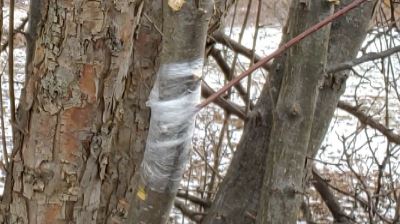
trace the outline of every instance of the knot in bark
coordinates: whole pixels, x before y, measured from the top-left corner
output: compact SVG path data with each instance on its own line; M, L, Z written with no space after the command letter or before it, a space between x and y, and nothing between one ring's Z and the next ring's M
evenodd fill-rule
M296 102L294 103L293 103L290 109L290 114L295 117L299 116L301 112L301 108L299 104Z

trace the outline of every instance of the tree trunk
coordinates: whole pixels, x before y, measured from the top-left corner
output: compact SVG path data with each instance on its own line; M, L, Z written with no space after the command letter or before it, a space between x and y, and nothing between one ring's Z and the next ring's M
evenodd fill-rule
M149 111L145 104L148 98L157 68L158 51L161 35L157 30L160 20L161 5L153 1L146 1L146 16L152 20L140 20L145 1L65 1L43 0L30 2L39 14L32 14L30 27L37 26L33 22L38 21L37 28L30 32L32 40L28 53L27 76L19 110L19 129L23 131L18 136L13 154L12 173L8 175L3 203L8 207L9 202L8 223L120 223L126 218L129 198L133 190L130 182L141 161L148 130Z
M171 174L175 180L160 183L165 187L158 187L140 166L146 143L150 114L146 104L160 60L163 66L180 62L197 61L196 70L201 70L208 24L212 13L213 1L186 1L181 9L172 12L166 1L125 0L121 1L75 1L31 0L30 23L28 32L27 75L18 113L19 119L14 152L3 199L7 223L140 223L161 223L167 220L185 160L178 160L175 169ZM199 78L189 70L190 75L188 85L180 85L174 95L199 88ZM219 20L232 1L217 1L216 8L219 13L215 13L212 22L214 29L218 28ZM187 157L189 137L177 155L183 158ZM147 189L145 203L137 196L141 186ZM162 100L168 99L168 89L160 87ZM167 84L160 74L159 85ZM132 219L126 220L130 206ZM149 211L147 205L154 206Z
M330 26L326 26L287 51L286 67L278 99L273 110L273 126L271 131L269 149L267 155L266 168L259 211L257 218L258 223L296 223L298 210L303 196L302 178L313 121L319 89L325 69L330 30ZM318 0L305 3L298 1L292 1L287 28L291 38L295 37L309 27L333 13L333 5L324 0Z
M170 28L186 29L175 24L162 22L164 18L173 20L180 17L173 13L162 16L162 1L125 0L119 1L78 1L31 0L31 9L27 61L27 76L18 111L16 140L6 182L4 195L2 201L6 223L121 223L126 220L129 204L132 211L129 223L139 223L140 219L149 223L158 223L166 219L174 196L174 191L146 191L146 204L139 197L140 186L147 190L152 188L139 171L146 142L150 115L146 103L160 60L161 38L173 35L165 30ZM265 163L265 156L269 145L272 119L272 108L278 96L282 75L285 71L286 55L275 61L275 69L270 76L270 84L265 87L258 105L248 120L242 139L226 178L218 193L213 207L206 218L204 223L252 223L257 212ZM332 49L356 49L362 39L347 38L355 30L362 32L370 10L366 7L351 19L337 23L337 41L331 43ZM181 54L183 47L172 44L163 47L161 64L175 63L192 53L198 58L203 54L200 50L204 29L199 32L201 38L184 36L182 40L196 39L196 45L186 48L194 51ZM213 31L219 27L219 20L233 0L215 0L214 16L209 29ZM319 99L318 107L330 106L332 112L340 91L333 89L328 102ZM331 118L317 112L314 116L322 116L321 125L328 125ZM182 16L195 19L199 9ZM309 154L313 153L319 146L309 144ZM152 207L152 214L146 211L156 201L160 207ZM204 24L204 20L197 21L189 20L191 24ZM323 91L332 88L324 85ZM332 76L329 80L333 83L336 79ZM197 1L185 1L192 5ZM341 54L346 55L347 51L343 50Z
M255 223L259 202L266 158L269 146L272 120L272 105L275 105L286 62L285 56L283 56L274 61L272 68L269 73L269 79L263 90L254 110L251 113L246 123L242 137L234 156L225 178L220 186L213 204L203 222L216 224L221 223L236 223L240 224L249 223ZM367 28L371 18L374 2L368 2L333 23L330 36L328 62L328 67L338 62L342 62L354 58L365 37ZM317 109L315 112L312 132L308 151L311 156L319 149L334 112L339 97L344 91L344 82L329 86L329 82L333 84L335 80L341 80L345 81L345 79L335 79L335 77L341 77L342 74L332 74L326 78L325 84L319 92L319 97L317 103ZM287 41L288 33L284 32L281 44ZM352 0L344 0L342 4L347 5Z
M135 195L133 199L133 205L130 211L128 223L166 223L186 164L188 162L194 125L194 118L197 111L196 107L200 102L200 86L204 55L204 51L209 22L212 14L213 1L201 1L200 5L195 1L188 1L180 8L175 8L164 1L163 20L163 48L161 54L161 63L156 84L153 88L149 103L152 110L152 116L146 149L141 168L138 174L139 183L136 187Z

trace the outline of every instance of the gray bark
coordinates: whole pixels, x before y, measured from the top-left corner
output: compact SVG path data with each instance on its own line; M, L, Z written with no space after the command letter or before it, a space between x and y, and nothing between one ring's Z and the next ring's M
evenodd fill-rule
M287 51L286 70L284 74L278 99L273 110L273 126L271 131L269 149L267 153L267 160L259 212L257 217L258 223L295 223L297 219L297 213L303 197L302 176L314 115L320 85L326 65L330 26L326 26ZM317 0L308 2L308 6L298 1L293 1L289 13L287 28L290 37L295 37L309 27L330 15L333 11L333 5L325 1Z
M281 56L278 60L275 60L269 75L269 80L262 91L261 96L254 109L248 119L245 126L243 135L234 156L225 178L218 191L213 204L207 215L202 223L254 223L258 208L265 163L270 139L270 134L272 119L272 107L276 102L277 92L279 92L281 79L285 66L285 56ZM332 26L329 46L328 65L349 60L355 57L357 52L365 37L367 28L371 18L374 2L369 2L351 12L339 20L334 22ZM326 77L326 83L332 83L332 85L324 85L320 91L316 110L314 116L313 128L309 145L308 154L312 157L319 148L332 117L333 113L336 108L337 100L344 90L344 82L337 82L344 79L334 79L334 77L341 77L337 73ZM287 33L284 32L283 44L286 40ZM345 0L341 4L348 4L351 0Z
M374 1L364 3L364 4L347 15L334 22L331 29L328 57L328 63L327 67L351 60L355 58L367 34L367 30L370 24L371 16L373 12ZM319 98L317 104L317 109L315 112L312 132L308 148L308 157L313 159L321 145L337 106L340 97L345 91L346 80L349 74L349 71L342 71L335 73L330 73L326 74L322 88L319 93ZM342 0L342 4L349 4L351 0ZM308 174L312 173L311 172L308 166ZM307 161L308 165L312 164L312 162Z

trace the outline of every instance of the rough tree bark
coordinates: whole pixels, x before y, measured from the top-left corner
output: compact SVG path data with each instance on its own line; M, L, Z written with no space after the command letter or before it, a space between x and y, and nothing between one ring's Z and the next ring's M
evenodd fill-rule
M4 223L122 223L126 218L130 199L137 197L138 172L145 146L150 114L146 104L159 62L163 27L162 2L157 0L144 1L140 0L100 1L32 0L31 5L36 13L31 13L28 48L27 78L18 111L16 141L7 177L1 215ZM276 60L270 84L264 88L261 99L247 122L245 132L226 179L220 189L213 207L204 223L252 223L257 210L265 162L265 154L268 147L272 116L270 105L275 103L280 86L280 76L273 73L283 74L286 55ZM219 19L233 1L215 0L215 14L209 30L217 30ZM338 26L338 31L343 32L342 24L346 24L348 30L358 30L358 25L366 23L369 9L365 9L359 20L352 18L359 23L353 26L346 20ZM354 42L349 38L340 49L356 49L358 38ZM168 198L165 212L174 197L163 195L159 198ZM338 45L346 36L338 35Z
M150 20L140 20L145 1L63 1L44 0L30 2L39 14L31 13L31 40L28 50L27 78L18 113L19 129L13 155L13 167L9 170L3 202L8 215L6 223L120 223L126 217L129 197L132 191L130 182L141 160L148 129L149 111L145 104L152 85L156 70L161 36L157 30L161 8L159 3L146 1L145 13Z
M272 109L275 104L284 72L286 55L275 60L269 72L269 79L262 92L259 100L247 120L242 137L225 178L220 186L213 203L202 223L241 223L255 223L259 202L266 158L269 146L272 123ZM374 2L368 2L332 24L330 38L328 60L328 67L340 62L346 61L355 57L366 35L366 31L371 18ZM320 90L315 113L312 131L308 152L309 157L312 158L318 150L328 128L339 98L345 88L344 72L326 75L323 87ZM283 32L282 44L287 40L288 33ZM340 4L348 4L352 0L342 0ZM309 159L306 164L311 164Z
M150 1L134 0L106 1L78 0L74 1L58 0L32 0L30 7L30 23L28 31L27 76L18 111L18 126L12 159L8 172L0 216L4 223L121 223L126 221L128 210L137 191L139 171L145 147L150 117L150 112L146 104L159 64L163 32L170 28L166 35L177 34L170 30L175 27L173 12L165 15L170 21L163 30L163 1L154 0ZM194 41L193 51L182 54L175 54L174 50L179 49L176 43L170 43L169 47L164 47L164 52L171 53L169 57L164 55L163 63L167 63L194 54L202 59L206 34L211 10L205 13L213 1L203 1L193 12L185 11L184 19L190 18L189 22L184 24L203 24L197 36L190 36L191 33L178 34L186 37L185 41ZM219 20L232 1L216 1L212 27L218 29ZM157 199L165 215L174 197L162 195ZM196 1L185 2L192 7ZM168 206L161 204L164 198ZM129 223L139 223L137 219ZM143 210L136 214L143 215Z

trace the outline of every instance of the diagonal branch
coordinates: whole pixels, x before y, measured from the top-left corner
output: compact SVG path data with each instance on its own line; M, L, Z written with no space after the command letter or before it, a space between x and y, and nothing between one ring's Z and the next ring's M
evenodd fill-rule
M195 223L200 223L202 219L205 214L204 213L196 212L188 208L183 201L179 200L175 200L174 203L175 207L181 211L183 215L187 217L193 221L197 222Z
M211 55L217 63L224 75L226 80L229 81L233 80L232 79L231 73L232 69L227 63L225 59L223 57L220 51L220 50L217 49L213 47L210 52ZM243 86L242 87L241 83L237 83L234 87L238 92L240 96L246 104L249 104L250 103L250 107L252 108L255 106L254 105L251 101L249 102L247 99L247 92Z
M313 185L320 195L322 199L327 206L336 222L335 223L347 224L354 223L352 219L345 214L343 210L339 204L337 199L334 195L329 188L329 186L326 182L317 171L314 167L312 170L313 175L313 179L312 183Z
M227 100L220 96L213 102L217 105L225 110L229 113L237 116L242 119L245 119L246 117L245 113L244 112L241 107L237 105L232 102ZM203 81L201 87L201 91L202 97L207 98L216 92L208 85L208 84Z
M345 102L339 100L338 107L339 108L349 113L358 118L360 122L373 128L378 130L380 132L385 136L387 137L388 141L398 144L400 144L400 135L395 134L392 130L388 128L361 111L359 107L353 106Z
M391 48L381 52L371 52L353 60L344 62L328 67L327 70L328 73L335 73L341 71L350 69L355 66L366 62L374 60L391 56L393 54L400 52L400 45L395 47ZM220 32L213 34L214 40L221 44L242 55L250 59L251 59L252 55L252 50L238 43L232 39L228 36ZM261 56L254 54L254 60L256 63L261 60ZM271 63L266 64L261 67L268 71L270 69Z
M19 33L23 34L25 38L27 38L26 34L23 31L25 26L28 21L28 17L24 18L23 17L21 24L17 27L16 28L14 34ZM7 39L4 43L4 44L1 45L0 50L1 52L5 51L9 44L9 42ZM26 41L28 41L27 39Z
M253 56L253 53L251 49L247 48L241 44L232 39L228 36L221 32L218 32L213 35L213 39L219 43L244 56L250 59L250 61ZM254 53L254 61L255 63L259 62L262 58L258 55ZM266 63L268 64L262 64L264 65L260 66L266 70L270 69L272 63Z
M361 57L357 58L353 60L337 64L327 68L327 72L332 73L338 72L343 70L347 70L350 69L355 66L366 62L371 61L382 58L388 57L393 54L400 52L400 46L397 46L378 53L374 53L376 52L366 54Z
M184 199L186 199L190 201L195 204L199 205L203 207L208 208L211 206L211 202L207 200L197 197L186 192L182 190L181 190L177 192L177 197Z

